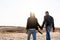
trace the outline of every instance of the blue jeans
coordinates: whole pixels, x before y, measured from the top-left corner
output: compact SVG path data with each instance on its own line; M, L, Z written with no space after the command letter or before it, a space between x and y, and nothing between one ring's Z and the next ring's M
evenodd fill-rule
M29 28L28 33L28 39L26 40L30 40L30 37L32 33L33 39L34 40L36 40L36 30L30 30Z
M46 29L46 40L51 40L50 35L50 33L52 26L47 26Z

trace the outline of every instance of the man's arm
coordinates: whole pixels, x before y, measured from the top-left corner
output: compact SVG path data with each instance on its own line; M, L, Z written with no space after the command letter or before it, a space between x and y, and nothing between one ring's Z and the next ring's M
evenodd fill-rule
M46 21L45 16L44 15L44 20L42 26L42 30L44 26L44 25Z
M53 33L55 30L54 23L52 24L53 28Z
M52 21L53 32L55 31L54 21L53 17L51 17L53 22Z

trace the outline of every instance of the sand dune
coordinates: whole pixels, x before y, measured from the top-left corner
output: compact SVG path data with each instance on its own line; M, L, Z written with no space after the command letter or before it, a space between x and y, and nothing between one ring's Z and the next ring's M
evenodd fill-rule
M2 33L4 34L0 33L0 40L27 40L27 34L25 33ZM53 32L55 33L51 32L51 40L60 40L60 32ZM46 34L45 31L42 35L38 33L37 34L37 40L46 40ZM31 35L31 40L33 39Z

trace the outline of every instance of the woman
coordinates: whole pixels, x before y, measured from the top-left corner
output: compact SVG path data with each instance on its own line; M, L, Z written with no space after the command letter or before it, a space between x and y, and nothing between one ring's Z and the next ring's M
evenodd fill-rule
M36 40L36 30L38 30L38 26L41 28L39 24L38 23L37 18L34 17L36 16L32 13L30 13L30 16L27 21L27 25L26 29L28 34L28 39L26 40L30 40L31 33L33 37L33 40Z

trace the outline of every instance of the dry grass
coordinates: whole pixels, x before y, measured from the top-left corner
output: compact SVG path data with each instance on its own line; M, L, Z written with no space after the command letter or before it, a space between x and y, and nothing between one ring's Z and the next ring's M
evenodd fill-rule
M2 33L4 34L0 33L0 40L27 40L27 34L25 33ZM55 33L51 32L51 40L60 40L60 32L53 32ZM46 34L45 31L42 35L38 33L37 34L37 40L46 40ZM31 35L31 40L33 39Z

